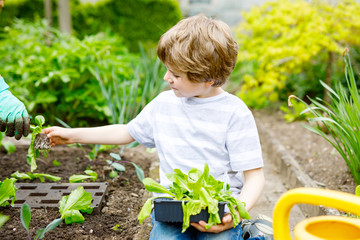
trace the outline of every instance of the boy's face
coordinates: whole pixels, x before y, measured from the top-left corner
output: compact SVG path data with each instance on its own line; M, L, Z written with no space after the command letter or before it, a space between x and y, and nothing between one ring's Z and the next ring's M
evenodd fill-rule
M213 90L211 86L212 82L201 82L199 83L190 81L185 73L180 72L176 72L172 71L168 66L166 74L164 76L164 80L168 82L171 88L174 92L177 97L196 97L203 98L212 96L213 92Z

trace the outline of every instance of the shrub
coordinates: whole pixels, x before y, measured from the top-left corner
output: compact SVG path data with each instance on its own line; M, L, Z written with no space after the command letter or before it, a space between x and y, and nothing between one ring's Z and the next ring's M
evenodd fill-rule
M334 146L335 149L341 154L352 174L357 185L360 185L360 162L359 158L360 152L360 93L356 83L349 56L347 51L345 51L344 62L345 60L345 67L346 85L342 85L338 80L334 89L323 82L321 84L330 91L331 103L327 103L323 99L317 98L316 99L310 98L312 105L307 105L307 109L303 112L309 112L313 114L313 117L308 120L323 123L324 129L305 125L306 128L321 136ZM290 96L289 100L294 96ZM300 98L299 100L304 103Z
M121 35L127 48L133 51L139 52L138 43L140 42L151 46L158 42L161 35L182 18L182 16L179 4L176 0L104 0L98 1L96 4L82 3L78 0L72 0L70 4L74 34L81 39L88 35L91 35L106 31ZM44 18L44 0L6 0L6 4L0 16L0 26L8 26L12 24L14 17L27 19L33 21L37 18ZM56 1L53 1L53 22L55 28L57 25L57 10Z
M240 47L238 62L240 71L240 76L243 80L241 89L238 93L241 98L252 107L263 107L263 102L257 103L258 95L262 95L264 99L268 100L267 104L279 100L285 100L290 92L301 97L308 95L323 95L323 89L318 81L312 79L322 79L330 86L332 81L343 77L343 63L339 57L345 46L360 46L360 40L357 36L360 31L360 26L357 21L360 17L360 5L354 1L342 0L333 5L323 1L285 0L266 3L259 7L255 7L248 12L244 14L244 19L236 29L236 37Z
M109 108L107 100L100 90L99 82L90 69L96 68L102 78L104 86L108 88L112 86L114 77L119 83L132 81L135 77L138 84L135 99L148 102L157 94L160 89L143 93L142 87L146 82L153 85L164 83L160 78L161 74L153 75L154 78L143 81L146 77L143 73L135 72L147 67L152 69L152 61L144 54L141 59L138 55L130 54L127 50L119 37L100 34L88 36L81 40L74 37L63 35L57 31L49 29L43 22L27 23L17 19L15 26L7 29L6 38L0 42L0 65L3 66L1 74L10 86L11 91L23 101L31 115L44 115L50 125L56 124L55 117L59 117L70 126L77 127L104 124L112 121L112 112ZM151 62L146 65L142 63L145 58ZM125 94L129 91L127 87L123 87ZM161 70L161 66L157 65L156 69ZM116 95L122 97L123 92ZM141 96L147 95L147 99Z

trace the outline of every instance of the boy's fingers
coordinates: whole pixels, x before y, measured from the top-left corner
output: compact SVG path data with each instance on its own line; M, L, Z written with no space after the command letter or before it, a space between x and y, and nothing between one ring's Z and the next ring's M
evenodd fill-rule
M228 223L232 221L232 216L229 214L228 214L224 216L222 220L223 223Z

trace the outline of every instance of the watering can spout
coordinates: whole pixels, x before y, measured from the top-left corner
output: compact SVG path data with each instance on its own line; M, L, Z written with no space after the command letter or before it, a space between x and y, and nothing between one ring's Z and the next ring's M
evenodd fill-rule
M291 237L289 227L289 216L291 208L296 204L302 204L321 205L352 213L355 215L360 216L360 197L347 193L337 191L313 188L296 188L285 193L278 201L274 209L273 216L273 220L274 240L291 240ZM338 216L320 216L306 219L297 224L294 231L295 240L326 240L330 239L337 240L345 239L348 240L360 240L360 219Z

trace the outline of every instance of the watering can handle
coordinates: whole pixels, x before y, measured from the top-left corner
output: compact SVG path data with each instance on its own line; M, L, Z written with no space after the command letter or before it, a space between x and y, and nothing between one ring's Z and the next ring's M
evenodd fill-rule
M356 215L360 216L360 198L352 194L331 190L314 188L313 188L296 188L289 191L282 195L275 206L273 214L273 220L274 240L291 240L291 237L289 227L289 216L291 208L296 204L302 204L321 205L352 213Z

